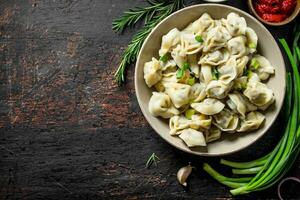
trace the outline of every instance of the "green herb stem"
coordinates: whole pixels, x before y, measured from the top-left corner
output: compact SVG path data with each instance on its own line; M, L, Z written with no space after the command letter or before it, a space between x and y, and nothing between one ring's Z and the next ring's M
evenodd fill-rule
M232 173L235 174L257 174L262 168L262 166L258 166L260 167L256 167L244 169L232 169Z

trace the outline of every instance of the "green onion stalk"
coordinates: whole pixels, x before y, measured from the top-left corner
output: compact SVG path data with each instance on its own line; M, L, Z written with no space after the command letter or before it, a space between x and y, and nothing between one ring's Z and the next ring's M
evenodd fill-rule
M286 93L284 105L284 115L286 119L282 138L276 146L273 151L262 157L249 162L234 162L222 159L221 159L220 163L224 165L232 168L232 172L235 176L242 175L247 175L247 177L239 178L232 178L224 176L219 173L206 163L203 164L203 169L210 175L220 183L231 188L230 192L234 195L239 195L267 189L277 183L289 170L295 161L300 151L300 103L299 99L300 91L300 77L298 68L300 60L300 50L298 45L300 33L300 28L298 25L295 30L295 35L293 45L291 50L285 39L279 39L279 41L287 55L292 67L291 72L288 72L286 78L287 82L286 89Z

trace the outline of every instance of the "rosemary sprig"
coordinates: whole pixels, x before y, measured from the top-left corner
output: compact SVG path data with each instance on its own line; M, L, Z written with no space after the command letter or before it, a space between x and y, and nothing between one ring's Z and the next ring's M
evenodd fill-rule
M129 17L136 20L131 20L125 17L125 15L118 19L114 22L113 27L115 27L115 30L124 30L125 25L122 24L132 25L138 21L141 17L146 16L146 23L143 28L136 33L133 37L131 41L123 54L121 60L119 67L115 74L116 80L120 86L125 80L124 74L126 66L134 62L137 56L144 41L153 28L161 21L169 15L175 11L183 7L183 0L172 0L168 1L164 1L160 3L151 1L151 7L155 7L152 11L148 12L152 14L142 14L144 15L138 14L133 17ZM128 16L134 16L134 11L132 10Z
M155 155L157 154L154 153L153 152L147 161L146 164L146 168L149 168L154 162L155 166L157 166L157 164L159 161L159 157Z
M156 2L149 0L146 1L151 5L148 7L143 7L145 8L137 7L128 11L125 11L123 15L112 22L112 29L117 32L122 32L128 27L130 27L137 23L138 21L144 17L145 17L145 24L151 20L157 11L157 8L164 5L164 2Z

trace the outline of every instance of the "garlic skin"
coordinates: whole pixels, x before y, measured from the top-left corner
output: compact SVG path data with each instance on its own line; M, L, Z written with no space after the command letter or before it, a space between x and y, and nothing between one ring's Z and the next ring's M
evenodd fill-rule
M187 182L186 181L190 174L191 174L193 168L190 164L187 166L185 166L179 169L177 173L177 179L181 185L185 186L185 187L187 186Z

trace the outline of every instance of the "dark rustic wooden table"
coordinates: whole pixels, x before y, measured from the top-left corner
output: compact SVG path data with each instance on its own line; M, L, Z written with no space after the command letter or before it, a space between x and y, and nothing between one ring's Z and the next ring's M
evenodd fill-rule
M118 65L122 53L136 29L128 30L122 35L114 33L111 29L112 20L119 16L124 11L134 6L145 4L144 0L55 0L51 1L31 0L24 1L16 0L0 0L0 157L0 199L232 199L277 199L275 187L265 191L238 197L232 197L227 188L219 184L201 170L201 165L205 160L227 175L228 169L218 167L219 158L209 158L192 156L175 149L160 138L147 123L140 110L136 99L133 83L134 69L132 65L127 74L127 84L119 88L115 83L113 75ZM279 118L273 128L258 142L245 150L225 158L229 159L248 160L264 154L272 149L282 134ZM177 170L191 161L198 170L190 176L188 190L179 186L176 179ZM275 38L282 37L291 38L291 25L283 27L268 27ZM145 169L145 162L153 151L162 159L156 168ZM226 3L247 11L246 1L231 0ZM288 175L299 176L300 159L298 159ZM284 189L286 193L295 193L296 189L292 186ZM190 5L203 2L186 0L186 4Z

